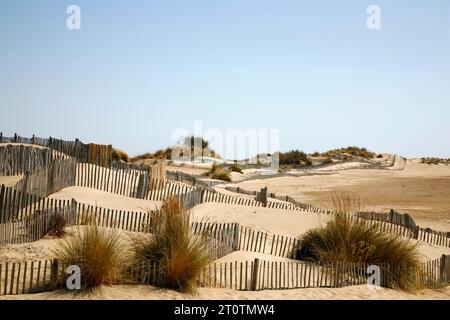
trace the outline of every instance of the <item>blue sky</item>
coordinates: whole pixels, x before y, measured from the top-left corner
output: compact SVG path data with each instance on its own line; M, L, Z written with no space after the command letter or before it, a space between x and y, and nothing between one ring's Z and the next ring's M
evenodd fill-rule
M194 120L201 120L205 128L229 129L240 128L280 129L280 148L284 150L297 148L309 152L350 145L365 146L376 151L397 153L408 157L428 155L450 158L450 0L347 1L251 0L133 1L50 1L0 0L0 130L7 136L16 132L24 136L53 136L72 140L76 137L86 142L110 143L133 154L154 150L168 145L174 128L193 129ZM66 28L66 9L71 3L81 7L81 30L71 31ZM366 28L367 8L372 3L381 7L381 30L371 31Z

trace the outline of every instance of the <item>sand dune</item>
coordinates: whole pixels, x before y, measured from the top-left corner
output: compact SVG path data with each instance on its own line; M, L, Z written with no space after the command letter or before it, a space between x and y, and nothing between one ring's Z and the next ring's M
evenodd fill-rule
M71 199L73 198L79 202L84 204L93 205L104 208L131 211L146 211L150 209L154 209L160 205L160 201L152 201L133 198L118 195L106 192L83 187L67 187L49 196L52 199Z
M332 192L345 192L357 195L370 208L385 210L392 208L410 213L418 222L436 229L450 230L450 205L447 200L450 196L450 167L423 165L414 160L409 160L404 170L384 170L362 169L366 164L357 162L341 164L316 170L317 175L291 176L247 181L234 184L248 190L258 191L265 186L278 195L289 195L300 201L330 208L329 198ZM224 289L200 288L195 295L188 295L147 286L133 286L120 285L109 287L105 286L88 296L77 296L76 299L450 299L450 286L442 290L423 290L414 294L386 289L373 290L365 286L358 286L342 288L332 288L304 289L250 292ZM218 203L203 203L192 208L192 217L193 221L230 222L256 230L295 238L313 228L324 226L332 216L301 211L275 209ZM131 198L83 187L69 187L50 195L51 199L76 199L78 202L110 209L137 211L144 211L158 207L161 202ZM40 260L52 258L57 239L45 238L35 242L18 245L9 245L0 247L0 263L6 261ZM248 261L258 258L266 261L295 262L291 259L260 253L236 251L215 261L218 262ZM423 261L439 258L443 254L450 254L450 249L422 243L418 247ZM38 294L14 296L2 296L1 299L73 299L72 294L57 292L47 292ZM259 169L244 170L244 174L231 173L233 180L238 182L259 175ZM206 168L172 167L168 168L190 173L202 173ZM217 186L219 192L243 198L254 198L254 196L236 194ZM0 177L0 183L14 184L21 177ZM74 231L76 227L68 228L69 233ZM125 238L127 232L119 231Z
M333 174L296 177L281 177L270 179L245 181L237 185L247 190L260 190L263 186L268 186L269 191L281 195L288 195L301 202L308 203L326 208L332 208L331 199L332 193L347 193L361 199L366 210L386 211L393 209L411 214L419 225L443 231L450 231L450 179L450 166L440 165L431 166L419 163L415 160L408 160L405 170L391 170L355 169L339 171Z
M292 211L277 209L272 209L261 207L252 207L228 204L204 203L193 208L193 220L199 220L206 219L211 221L220 222L237 222L241 225L258 230L292 237L296 237L310 229L315 227L324 226L330 217L325 215L321 215L299 211Z
M5 296L1 299L8 300L70 300L74 299L89 300L189 300L197 299L205 300L301 300L322 300L326 299L331 300L450 300L450 287L437 290L427 289L412 293L383 288L377 289L372 289L365 285L340 288L309 288L303 289L281 290L247 291L238 291L221 288L199 288L195 294L184 294L169 290L156 288L151 286L135 285L117 285L115 286L102 286L93 292L88 294L80 295L74 295L70 293L58 291L34 294L28 294L16 296Z

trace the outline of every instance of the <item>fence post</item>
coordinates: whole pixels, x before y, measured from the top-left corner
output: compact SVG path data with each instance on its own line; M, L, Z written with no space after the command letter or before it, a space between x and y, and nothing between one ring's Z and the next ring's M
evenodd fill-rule
M389 219L388 217L390 223L394 223L395 221L394 217L395 215L395 211L392 209L391 209L388 215Z
M417 239L419 238L419 231L420 227L418 226L417 225L414 229L414 237L412 238Z
M59 260L55 259L52 261L51 268L51 272L50 276L51 282L50 282L53 287L56 288L58 284L57 282L58 280L58 261Z
M264 207L268 206L267 205L267 186L263 188L262 188L260 192L256 194L256 201L262 202Z
M77 215L77 202L75 198L72 198L71 201L71 206L70 215L71 215L69 224L71 225L76 224L77 220L78 222Z
M446 255L446 259L444 260L446 260L445 264L446 272L446 282L449 283L450 281L450 255Z
M200 201L199 203L203 203L205 198L206 189L205 188L201 188Z
M233 249L234 251L238 251L239 249L239 244L240 232L240 228L239 223L235 223L234 226L234 234L233 245Z
M450 255L445 255L444 253L441 257L440 266L440 280L444 283L450 282Z
M252 291L256 291L257 289L258 279L259 273L258 275L260 261L257 257L254 261L252 273L251 282L252 280L250 290Z

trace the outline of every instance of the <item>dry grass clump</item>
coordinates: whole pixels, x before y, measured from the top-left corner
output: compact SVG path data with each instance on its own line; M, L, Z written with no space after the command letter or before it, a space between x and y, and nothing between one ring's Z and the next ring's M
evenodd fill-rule
M162 149L157 151L153 154L153 158L156 159L171 159L172 155L172 147L171 149L170 147L163 150Z
M231 178L229 172L225 171L224 169L219 169L221 170L218 170L214 173L211 176L212 179L215 179L224 181L231 182Z
M243 173L242 170L239 165L236 164L232 164L229 169L232 171L230 172L237 172L242 174Z
M350 146L348 147L330 150L321 155L331 157L335 156L344 155L349 155L362 157L368 159L374 158L376 154L375 153L370 151L363 147L363 148L358 147L354 146Z
M355 197L349 194L345 193L331 193L331 206L334 212L343 214L356 213L362 211L363 207L361 199Z
M384 277L384 286L395 289L412 290L420 287L417 276L421 266L417 245L399 236L382 232L376 225L370 226L364 221L352 219L346 214L348 209L355 206L357 202L347 197L335 198L337 206L333 220L328 223L326 227L313 229L309 231L300 238L300 245L296 253L296 259L314 261L325 263L333 262L350 263L363 263L377 265L381 267Z
M332 159L329 157L328 157L320 164L325 165L333 164L334 163Z
M220 157L215 151L210 148L209 142L202 137L196 136L188 136L183 139L183 151L181 152L181 156L188 156L185 151L189 151L191 160L195 160L198 157Z
M117 149L113 149L112 154L112 158L115 160L120 160L125 162L126 163L130 162L129 161L129 157L127 153L121 150Z
M133 246L135 254L132 260L132 265L136 268L142 265L151 265L154 263L160 267L157 268L158 276L155 285L166 288L178 290L184 292L192 292L195 288L197 278L200 273L212 260L210 245L208 238L205 236L198 236L193 234L190 229L190 225L189 212L183 209L179 201L176 197L169 197L163 203L160 210L152 211L152 222L149 228L150 234L132 238ZM147 275L143 275L151 278L151 274ZM145 271L142 272L151 272L151 270Z
M75 234L67 238L60 240L54 252L56 258L65 266L76 265L80 267L81 271L81 285L83 289L89 289L94 288L100 285L110 285L120 283L123 274L124 266L126 259L126 252L119 235L116 230L110 229L111 230L101 229L95 224L80 227Z
M132 158L129 160L133 163L140 160L153 159L153 155L154 154L146 152L148 153L146 153L132 157Z
M433 157L423 157L425 158L421 158L420 163L428 164L431 165L435 165L442 164L449 165L450 163L450 157L449 159L445 159Z
M311 160L308 158L307 154L302 151L296 150L291 150L291 151L284 153L279 153L279 165L303 166L311 166L312 164Z
M140 160L157 159L163 159L170 160L172 156L172 148L168 147L169 148L157 150L156 152L152 153L147 153L149 152L131 158L131 162L135 162Z
M221 181L231 182L231 178L229 172L226 171L222 169L222 170L215 173L211 176L212 179L223 180Z
M230 173L226 170L215 164L213 164L211 169L206 175L213 179L215 179L224 181L231 182L231 178Z
M61 238L66 234L65 229L67 222L62 214L56 213L52 215L51 216L48 224L45 234L53 237L57 237Z

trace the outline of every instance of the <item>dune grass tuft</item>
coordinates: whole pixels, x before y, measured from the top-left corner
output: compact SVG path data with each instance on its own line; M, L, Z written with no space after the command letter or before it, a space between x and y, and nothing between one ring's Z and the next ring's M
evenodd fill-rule
M83 289L89 289L97 287L101 285L110 285L120 283L122 278L124 263L126 260L126 252L119 235L116 230L110 229L108 230L99 228L96 224L92 224L78 228L76 233L66 238L60 240L57 247L54 252L57 259L65 266L76 265L80 267L81 273L81 285Z
M334 163L332 159L330 157L326 157L322 162L321 164L324 165L332 164Z
M224 181L231 182L231 180L230 173L226 170L215 164L213 164L208 174L212 179L215 179Z
M362 148L354 146L351 146L347 147L330 150L321 155L331 157L340 155L349 154L353 156L357 156L362 157L368 159L374 158L376 154L363 147Z
M362 263L390 267L383 267L385 286L395 289L411 290L421 288L417 276L420 270L421 263L419 257L418 246L407 239L399 236L382 232L376 225L369 226L367 222L349 218L348 210L358 204L358 201L345 196L333 199L336 205L334 218L324 227L310 230L300 238L300 244L296 254L296 259L327 263L331 262Z
M127 153L119 149L113 149L112 152L112 158L115 160L121 160L125 162L126 163L128 163L130 159Z
M312 164L311 160L309 159L307 154L302 151L296 150L292 150L284 153L279 153L279 165L290 165L295 167L298 166L311 166Z
M240 166L236 164L232 164L230 167L231 172L237 172L242 174L243 173L241 168Z
M231 178L229 172L226 171L222 169L220 170L219 170L213 174L212 174L211 178L214 179L220 180L228 182L231 182Z
M190 216L189 212L183 209L181 204L176 197L169 197L163 203L160 209L152 212L152 221L149 228L150 234L132 238L134 250L134 257L131 264L136 267L145 264L149 265L155 263L159 265L158 272L158 279L155 285L184 292L190 292L194 291L196 284L196 279L200 273L212 260L209 240L206 236L194 235L190 229Z

